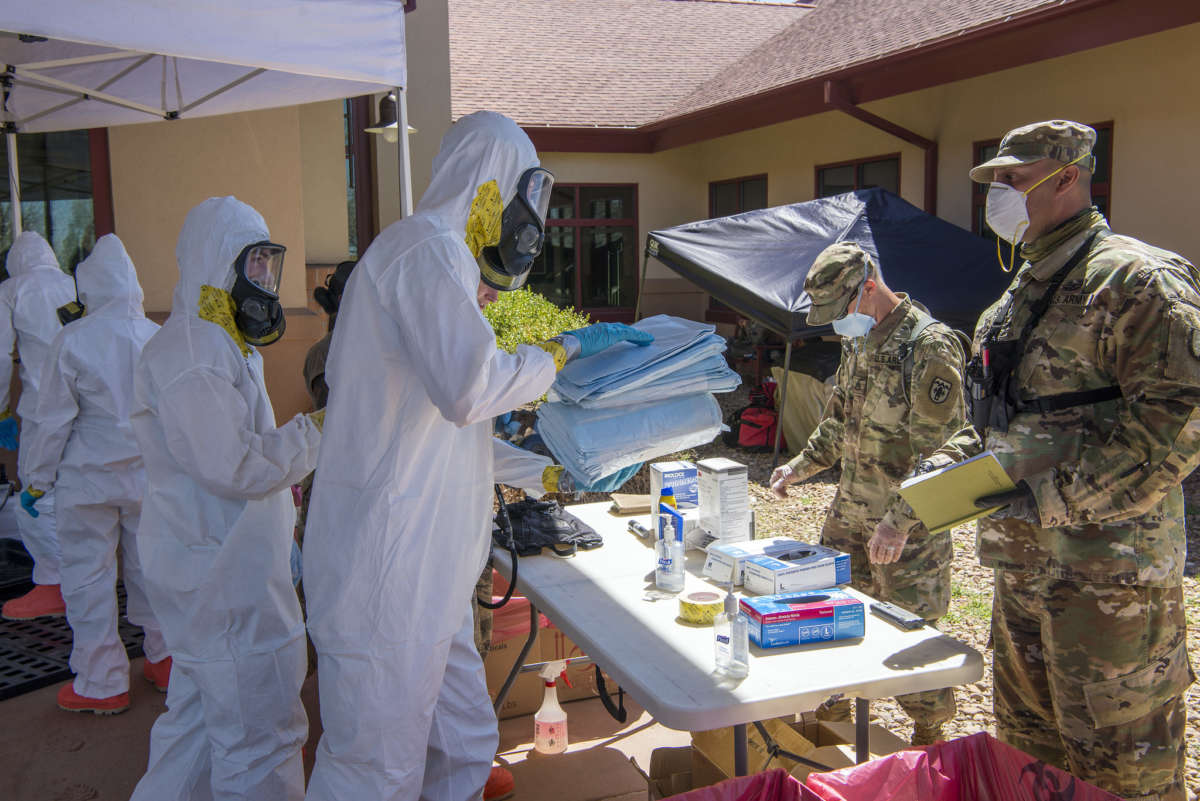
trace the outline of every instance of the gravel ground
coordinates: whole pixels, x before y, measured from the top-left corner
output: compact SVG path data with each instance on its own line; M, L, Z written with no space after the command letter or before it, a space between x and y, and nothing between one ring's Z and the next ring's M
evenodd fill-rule
M835 494L838 479L837 470L828 471L791 488L788 500L775 499L766 484L771 468L771 454L753 454L729 448L718 441L695 450L696 457L726 456L748 465L752 502L756 517L756 530L759 536L789 535L808 541L817 542L826 511ZM987 651L992 599L993 571L980 565L975 556L974 525L966 525L952 531L955 545L951 610L941 623L941 630L983 652ZM1189 555L1184 582L1189 627L1188 652L1199 653L1200 643L1200 471L1183 485L1189 508L1187 519ZM995 733L991 694L992 686L991 653L985 653L985 674L977 683L955 688L958 716L945 728L948 739L981 731ZM1200 801L1200 682L1187 693L1188 721L1187 740L1189 801ZM907 740L911 735L911 721L892 699L872 703L872 718ZM725 412L746 405L745 390L719 397Z

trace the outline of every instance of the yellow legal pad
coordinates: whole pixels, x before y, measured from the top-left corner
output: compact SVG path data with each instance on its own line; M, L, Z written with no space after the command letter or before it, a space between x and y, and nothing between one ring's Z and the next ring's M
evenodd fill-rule
M938 533L987 515L999 507L988 509L977 509L974 503L978 498L1015 489L1015 485L999 463L992 451L988 450L974 457L931 472L907 479L901 483L899 493L909 504L931 533Z

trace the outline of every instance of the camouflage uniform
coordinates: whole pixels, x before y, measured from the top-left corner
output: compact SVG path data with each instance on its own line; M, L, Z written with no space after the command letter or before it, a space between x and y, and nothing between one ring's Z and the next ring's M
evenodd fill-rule
M1019 411L1005 433L989 427L982 442L973 428L963 429L943 450L958 459L991 448L1015 482L1024 479L1033 491L1041 527L1013 518L983 518L977 531L980 563L997 568L993 618L994 700L998 734L1004 741L1120 796L1143 799L1184 799L1184 692L1193 679L1187 655L1182 582L1186 546L1181 482L1200 462L1200 275L1180 256L1110 232L1100 212L1088 208L1020 250L1025 260L1005 295L982 315L976 330L975 353L992 324L999 321L1003 339L1016 338L1051 276L1097 231L1106 234L1068 274L1032 334L1014 373L1022 400L1117 386L1120 398L1048 412ZM1065 163L1091 147L1095 133L1085 126L1057 121L1018 129L1006 136L998 157L1033 159L1040 152ZM991 180L991 162L973 170L975 180Z
M912 343L913 329L929 316L903 294L901 302L861 340L843 340L841 361L835 377L835 385L820 422L801 453L789 463L799 481L841 462L841 483L822 530L821 543L851 554L852 586L876 598L891 601L934 624L949 607L952 542L949 532L932 535L893 490L914 466L966 423L962 386L963 352L958 335L942 323L929 324ZM828 248L815 262L804 285L814 304L807 320L815 326L829 322L845 313L849 299L863 282L867 254L849 243ZM918 725L934 729L955 715L953 692L950 688L900 696L897 700ZM899 561L888 565L871 564L865 547L880 520L908 536ZM849 717L849 703L837 705L832 717ZM911 375L906 387L904 360L910 347Z

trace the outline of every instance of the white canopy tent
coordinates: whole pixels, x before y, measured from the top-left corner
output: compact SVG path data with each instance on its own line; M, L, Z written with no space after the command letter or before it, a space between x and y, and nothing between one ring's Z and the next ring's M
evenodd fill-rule
M190 0L181 4L156 0L29 0L7 4L0 16L0 93L0 120L7 134L10 190L16 231L21 231L16 134L68 130L190 118L293 105L384 91L397 91L401 130L407 129L404 5L403 0ZM402 213L407 216L412 209L410 157L407 136L398 137Z

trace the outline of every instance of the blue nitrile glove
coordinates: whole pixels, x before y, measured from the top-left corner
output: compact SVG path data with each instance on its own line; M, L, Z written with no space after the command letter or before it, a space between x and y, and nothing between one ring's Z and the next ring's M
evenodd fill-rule
M580 358L586 358L624 340L640 346L645 346L654 341L652 335L621 323L596 323L583 328L564 332L565 335L573 336L580 344Z
M16 420L9 411L4 411L2 420L0 418L0 448L13 451L18 450L18 426Z
M38 517L40 513L35 508L35 504L45 493L43 491L32 488L25 488L20 495L20 503L22 507L30 516L34 518Z
M302 552L297 542L293 539L291 544L290 559L289 558L292 583L294 587L298 586L302 578Z

